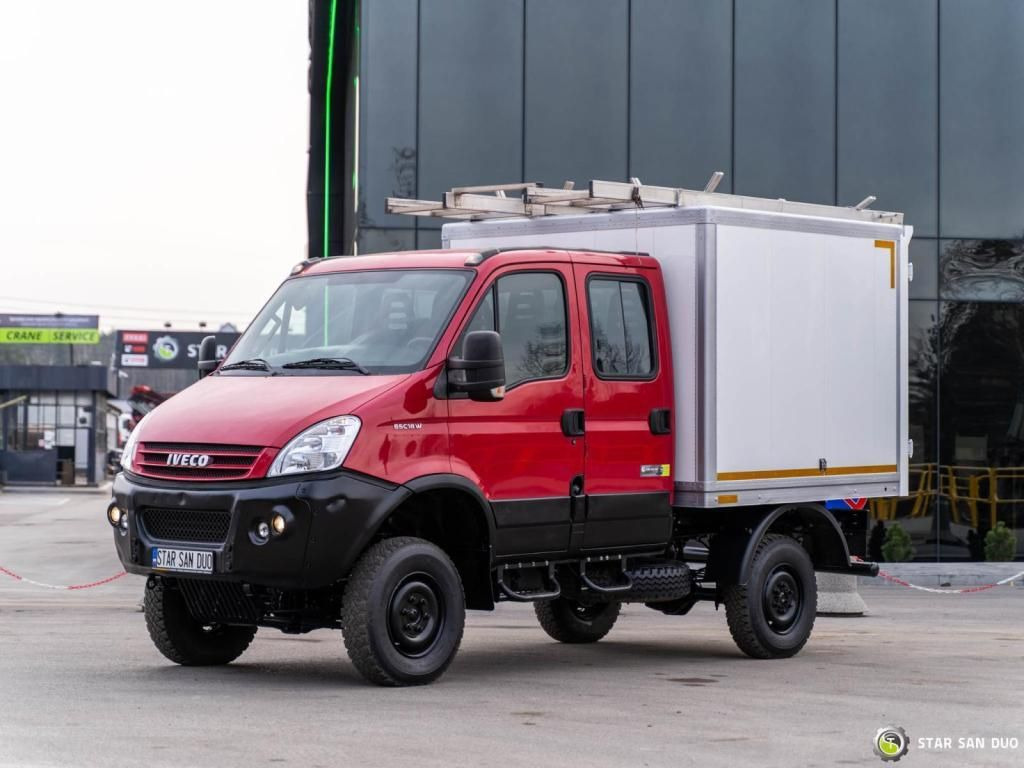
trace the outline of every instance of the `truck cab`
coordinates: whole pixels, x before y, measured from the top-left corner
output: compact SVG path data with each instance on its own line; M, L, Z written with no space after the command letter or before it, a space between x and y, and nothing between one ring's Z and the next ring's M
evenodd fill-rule
M809 502L745 504L728 510L687 503L694 496L675 481L678 445L681 372L673 342L663 265L647 254L559 247L451 248L313 260L298 263L222 363L200 359L201 380L147 414L128 439L107 512L119 558L129 572L147 576L144 613L153 642L167 658L184 665L225 664L240 656L261 626L295 634L321 628L341 629L352 662L368 680L385 685L423 684L438 678L451 663L461 640L466 609L492 610L499 601L533 602L542 628L562 643L594 642L611 630L623 602L639 602L670 615L685 615L701 599L725 605L730 630L742 651L759 659L792 656L807 642L816 612L815 570L873 575L878 567L852 561L840 527L823 505ZM739 497L718 493L714 504Z

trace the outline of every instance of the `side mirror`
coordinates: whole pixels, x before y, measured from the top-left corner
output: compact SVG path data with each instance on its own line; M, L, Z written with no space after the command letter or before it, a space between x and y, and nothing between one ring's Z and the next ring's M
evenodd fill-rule
M198 361L197 365L199 373L199 377L202 378L216 370L221 361L217 359L217 342L215 336L210 335L203 338L200 344L198 355Z
M489 402L503 399L505 392L505 369L500 335L493 331L473 331L467 335L464 344L462 358L454 357L448 360L449 374L449 391L466 393L474 401Z

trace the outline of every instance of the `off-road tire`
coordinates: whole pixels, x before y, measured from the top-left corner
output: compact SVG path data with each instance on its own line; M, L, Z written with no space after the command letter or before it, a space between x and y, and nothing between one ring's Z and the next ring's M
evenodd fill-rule
M395 537L373 544L358 560L351 573L343 595L342 620L344 643L353 665L369 681L382 686L426 685L441 676L452 662L461 642L465 618L465 597L459 573L445 552L427 540L411 537ZM415 610L415 621L396 626L406 610ZM417 635L416 628L422 621L424 630ZM422 641L423 649L421 653L415 644Z
M556 598L552 600L538 601L534 603L535 612L541 626L550 637L560 642L574 644L597 642L609 632L617 620L621 606L619 602L584 604L565 598Z
M789 536L770 534L761 539L755 551L750 576L746 585L730 585L725 588L723 596L730 633L738 647L749 656L759 659L786 658L797 654L806 643L812 631L816 612L816 581L812 562L806 550L795 540ZM772 599L772 584L780 578L787 590L795 588L798 613L787 626L777 618L783 611L768 606Z
M257 631L256 626L205 625L191 615L181 591L167 585L160 579L155 579L146 586L143 607L148 632L156 648L169 660L183 666L214 666L227 664L238 658L249 646Z

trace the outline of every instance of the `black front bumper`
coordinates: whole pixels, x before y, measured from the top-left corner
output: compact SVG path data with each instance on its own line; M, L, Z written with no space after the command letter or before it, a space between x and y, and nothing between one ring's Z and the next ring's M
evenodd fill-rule
M128 513L128 532L113 531L118 556L128 572L139 574L181 575L190 578L210 578L292 589L309 589L327 586L345 577L358 556L384 520L411 492L407 488L344 471L313 479L280 478L242 483L211 484L159 482L121 472L113 482L113 502ZM140 522L139 512L146 509L214 511L227 512L231 516L225 541L217 544L155 539ZM207 576L152 568L152 552L157 547L213 552L213 573ZM261 521L269 522L276 511L290 520L285 532L262 543L253 532Z

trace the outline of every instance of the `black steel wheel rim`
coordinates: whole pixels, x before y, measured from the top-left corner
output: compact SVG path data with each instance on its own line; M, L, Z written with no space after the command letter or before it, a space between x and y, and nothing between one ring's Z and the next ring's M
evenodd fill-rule
M803 611L803 593L798 576L788 565L780 565L773 569L765 580L762 599L765 618L770 628L777 634L786 634L798 623Z
M428 574L419 572L405 577L394 590L389 601L387 612L389 638L398 652L409 658L419 658L431 652L441 635L446 620L446 607L443 595L435 580Z
M573 602L570 607L574 616L578 619L585 622L591 622L600 616L605 608L603 604L598 603L594 604L584 604Z

